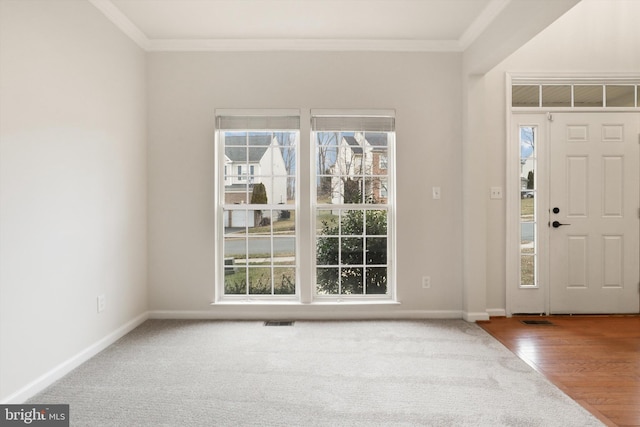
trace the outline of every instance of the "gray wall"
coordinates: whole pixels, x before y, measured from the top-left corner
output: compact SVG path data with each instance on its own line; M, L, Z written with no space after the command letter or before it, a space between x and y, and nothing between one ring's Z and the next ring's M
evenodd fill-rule
M146 95L145 54L87 1L1 1L0 22L0 241L0 400L23 397L24 388L40 377L49 374L147 310L146 221ZM97 295L106 295L106 310L97 314Z
M148 57L149 113L149 253L150 311L196 311L202 316L231 315L250 315L265 309L237 307L210 307L214 297L214 211L213 188L214 166L214 109L219 108L299 108L307 112L311 108L374 108L395 109L397 117L397 289L400 306L367 308L367 314L412 313L419 315L438 310L460 317L462 288L461 179L461 54L387 53L150 53ZM331 308L333 315L354 314L358 309ZM442 200L431 199L431 186L442 187ZM432 289L421 289L422 275L431 275ZM317 308L306 308L306 315L326 316L327 312L313 314ZM301 144L309 144L308 132L302 131ZM281 315L298 309L278 307Z

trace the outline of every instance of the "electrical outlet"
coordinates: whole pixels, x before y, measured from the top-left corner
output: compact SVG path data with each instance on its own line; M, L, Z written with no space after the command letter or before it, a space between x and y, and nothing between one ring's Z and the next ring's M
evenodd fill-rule
M431 280L430 276L423 276L422 279L422 288L426 289L431 287Z
M503 197L502 191L502 187L491 187L490 190L490 198L493 199L502 199Z
M106 297L103 293L103 295L99 295L97 298L97 312L100 313L105 310L106 306Z

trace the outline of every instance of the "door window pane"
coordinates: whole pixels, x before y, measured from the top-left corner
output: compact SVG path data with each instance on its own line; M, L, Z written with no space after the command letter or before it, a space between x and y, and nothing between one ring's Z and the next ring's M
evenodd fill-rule
M603 85L574 85L574 107L603 107Z
M540 107L540 92L539 85L512 85L512 107Z
M521 237L520 254L520 286L535 286L536 282L535 274L536 262L537 258L536 251L536 229L537 225L536 214L536 206L535 197L537 193L536 177L537 159L536 143L537 139L537 128L533 126L521 126L519 135L520 153L520 194L521 198L520 209L520 233Z
M521 287L531 287L535 286L535 255L524 255L524 253L521 257Z
M635 107L635 90L634 86L628 85L629 86L617 85L606 85L606 107Z
M571 107L571 85L542 85L542 107Z

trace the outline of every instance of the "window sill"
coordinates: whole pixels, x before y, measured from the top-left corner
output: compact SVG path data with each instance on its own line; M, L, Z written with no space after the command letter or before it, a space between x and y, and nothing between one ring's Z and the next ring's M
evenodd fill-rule
M212 306L235 305L251 305L274 306L342 306L349 305L353 306L382 305L401 305L401 302L394 300L336 300L316 301L308 303L299 302L299 301L248 300L226 300L222 301L216 301L211 303Z

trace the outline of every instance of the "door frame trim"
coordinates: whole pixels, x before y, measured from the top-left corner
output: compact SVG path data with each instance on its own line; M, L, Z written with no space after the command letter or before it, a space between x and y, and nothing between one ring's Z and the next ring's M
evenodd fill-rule
M546 115L550 113L583 112L640 112L640 85L636 91L636 107L560 107L556 108L536 107L512 107L512 85L522 84L640 84L640 74L636 73L518 73L506 72L505 77L505 112L506 116L505 125L505 199L505 309L507 318L513 315L516 295L520 288L520 213L520 191L519 184L520 172L518 167L520 156L519 146L513 140L514 117L524 114L540 114L544 121L544 139L548 140L549 128L546 124ZM544 314L549 314L550 306L548 280L548 264L545 270L539 272L538 289L544 293ZM535 239L540 243L548 242L548 229L541 240L538 234ZM544 206L548 205L548 188L543 188ZM539 155L538 160L543 160L546 168L550 160ZM544 223L544 219L538 218L538 223ZM548 151L544 150L543 155L548 157ZM548 247L543 250L548 253ZM544 185L548 185L546 179Z

